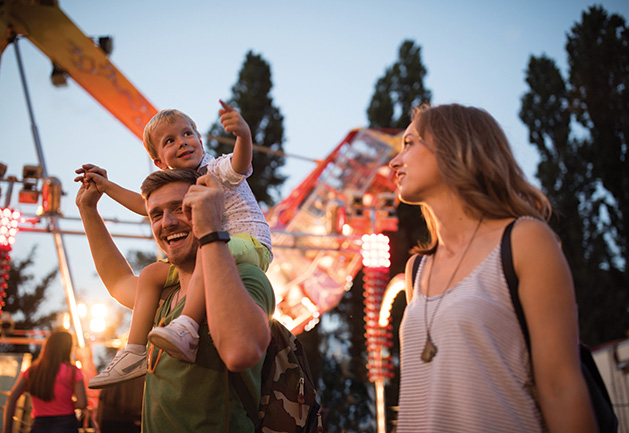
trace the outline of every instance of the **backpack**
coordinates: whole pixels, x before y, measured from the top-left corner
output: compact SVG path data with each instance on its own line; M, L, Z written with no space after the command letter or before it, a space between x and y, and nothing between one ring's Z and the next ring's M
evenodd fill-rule
M585 345L579 343L580 360L581 368L588 390L594 411L599 433L616 433L618 429L618 420L614 412L612 403L602 378L590 351ZM530 339L528 329L518 294L518 279L513 264L510 234L516 220L514 220L504 230L501 242L501 259L503 271L508 285L512 302L530 354ZM412 265L412 281L415 281L420 262L420 257L416 257Z
M603 380L590 351L588 347L579 342L580 362L581 368L588 390L595 416L599 433L615 433L618 429L618 420L614 412L612 403ZM515 273L513 265L510 234L515 222L514 220L505 229L501 243L501 257L504 274L508 284L513 305L530 353L530 339L528 329L518 294L518 279Z
M319 433L323 432L316 391L314 387L308 363L301 342L286 327L276 320L270 322L271 341L266 351L266 355L262 368L261 395L259 407L255 408L251 395L247 390L245 383L240 375L231 373L229 375L235 390L254 425L256 433L284 432L289 433Z

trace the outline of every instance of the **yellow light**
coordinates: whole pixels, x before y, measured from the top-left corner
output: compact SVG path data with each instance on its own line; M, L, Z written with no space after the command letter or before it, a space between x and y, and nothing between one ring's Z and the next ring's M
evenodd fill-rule
M71 325L70 320L70 315L68 312L64 312L62 316L62 327L67 330L69 330Z
M401 291L405 290L405 276L403 273L397 275L391 280L386 289L382 301L379 317L379 326L384 328L388 325L392 306L396 297Z
M79 317L84 318L87 316L87 308L86 304L82 303L81 303L77 305L77 312L79 316Z
M303 297L301 301L302 305L303 305L311 311L311 312L316 311L318 310L315 304L307 297Z
M389 239L386 235L380 234L367 234L362 236L362 241L361 254L363 258L363 266L368 267L390 267Z
M105 319L107 315L107 306L103 304L94 304L91 308L91 312L92 316L96 319Z
M90 330L95 333L102 332L105 330L106 326L105 320L102 318L93 318L90 322Z

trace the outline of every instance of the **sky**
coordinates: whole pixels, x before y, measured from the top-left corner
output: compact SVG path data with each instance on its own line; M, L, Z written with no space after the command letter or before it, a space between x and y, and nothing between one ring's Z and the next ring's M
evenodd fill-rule
M510 140L516 158L533 184L538 157L518 116L521 98L526 91L525 72L530 55L551 57L566 76L567 66L565 47L568 32L590 5L598 4L629 19L629 0L608 0L596 3L584 0L477 1L459 0L430 1L420 0L323 0L315 2L231 0L130 1L59 0L60 7L87 36L113 36L114 49L109 59L157 109L177 108L192 116L203 134L216 121L220 98L228 99L248 50L260 55L271 65L273 102L284 116L285 152L313 159L323 159L352 129L367 126L367 110L376 82L397 59L398 47L408 38L421 47L421 59L428 72L424 83L432 93L432 104L457 103L484 108L498 120ZM139 140L71 79L66 87L56 88L50 83L51 61L24 37L18 41L47 173L60 179L63 188L61 230L82 231L74 199L79 185L73 182L75 169L87 161L104 167L113 181L137 191L143 179L154 169ZM23 166L39 164L13 45L9 45L0 58L0 161L8 166L7 174L21 178ZM78 301L112 303L96 274L84 235L63 235L63 241ZM59 265L52 234L20 232L11 256L22 261L36 244L34 275L41 276ZM133 224L111 224L111 232L150 236L150 229L138 217L107 198L100 200L102 216ZM290 157L280 172L288 177L281 194L283 198L315 167L314 163ZM155 249L152 240L115 238L121 251ZM52 285L49 306L61 309L66 305L60 278ZM17 203L17 187L10 205L32 216L36 207ZM1 183L0 207L6 203L6 184Z

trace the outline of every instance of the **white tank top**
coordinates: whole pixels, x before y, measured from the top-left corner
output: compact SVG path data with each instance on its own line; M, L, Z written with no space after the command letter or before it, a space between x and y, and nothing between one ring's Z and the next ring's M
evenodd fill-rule
M419 283L425 263L425 256L420 264L414 286L412 299L405 311L400 330L401 346L401 376L397 433L422 432L546 432L535 396L528 350L513 308L501 261L499 244L481 264L462 280L443 294L427 298L419 292ZM431 337L439 352L430 363L424 363L420 358L426 339L424 311L426 301L429 322L440 296L444 296L431 327Z

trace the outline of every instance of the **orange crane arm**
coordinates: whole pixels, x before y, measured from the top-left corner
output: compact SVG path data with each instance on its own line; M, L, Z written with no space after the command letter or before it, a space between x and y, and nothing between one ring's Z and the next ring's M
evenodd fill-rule
M125 77L108 58L103 50L90 38L85 35L77 26L59 7L56 1L5 0L0 6L0 55L15 36L23 35L27 38L56 65L63 70L93 97L137 136L142 139L144 126L157 111L151 104Z

